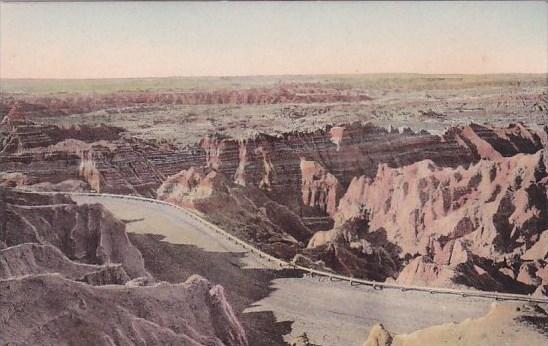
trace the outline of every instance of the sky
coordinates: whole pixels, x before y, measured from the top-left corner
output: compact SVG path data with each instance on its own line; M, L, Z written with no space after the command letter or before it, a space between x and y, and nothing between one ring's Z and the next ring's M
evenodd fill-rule
M176 2L0 3L0 78L108 78L186 76L222 76L312 74L393 73L548 73L548 3L543 1L515 2L312 2L290 3Z

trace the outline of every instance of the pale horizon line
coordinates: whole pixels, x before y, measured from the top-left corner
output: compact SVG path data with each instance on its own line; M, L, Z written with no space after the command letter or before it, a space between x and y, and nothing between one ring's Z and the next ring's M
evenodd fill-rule
M124 77L92 77L88 78L84 77L4 77L0 76L0 80L49 80L105 80L124 79L128 80L135 79L190 79L195 78L199 79L214 78L242 78L265 77L298 77L321 76L378 76L382 75L391 76L399 75L434 76L502 76L506 75L510 76L515 75L538 76L546 75L548 78L548 71L544 72L504 72L482 73L450 73L406 72L382 72L360 73L316 73L312 74L306 73L302 74L298 73L290 74L259 74L237 75L184 75L162 76L146 76Z

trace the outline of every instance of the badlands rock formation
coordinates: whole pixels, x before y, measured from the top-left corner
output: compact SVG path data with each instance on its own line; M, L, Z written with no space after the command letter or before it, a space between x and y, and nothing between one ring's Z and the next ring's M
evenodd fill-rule
M1 344L32 344L127 345L142 343L149 345L180 344L189 345L224 345L243 346L248 345L246 334L227 301L222 287L211 283L196 275L179 284L154 283L154 278L145 270L143 256L129 241L124 224L115 218L100 205L78 205L64 195L39 195L0 188L0 304Z
M201 143L206 159L204 166L183 171L169 179L158 191L159 198L200 210L222 225L231 224L231 215L244 214L243 208L255 212L257 206L249 206L245 203L228 203L239 207L228 212L226 198L223 203L209 197L216 194L226 196L229 191L256 191L249 196L260 195L273 201L267 211L274 205L284 205L316 234L308 240L305 232L290 231L287 221L280 223L269 220L276 227L267 234L283 231L309 246L300 252L309 257L309 263L320 261L335 271L376 280L395 279L407 285L435 285L447 287L472 287L480 289L531 293L544 282L545 254L533 249L527 263L522 263L521 257L541 239L546 228L546 173L543 150L545 136L518 124L499 129L475 125L451 129L441 138L427 134L401 133L355 124L345 128L305 134L288 134L282 138L260 136L252 140L238 142L229 138L207 137ZM246 231L250 224L265 229L261 223L249 218L237 230L240 236L260 244L266 240L248 236L257 233L256 229ZM307 220L334 219L334 228L328 231ZM223 176L223 184L214 184L211 177ZM292 216L291 229L302 229Z
M471 345L493 346L506 345L523 345L538 346L546 344L547 337L541 333L536 333L535 329L542 329L545 325L548 315L543 309L537 306L526 306L517 307L510 305L500 305L494 304L486 316L476 319L469 319L457 324L454 323L439 325L419 330L409 334L393 335L385 329L382 324L378 324L372 328L368 338L362 346L393 346L438 345L466 346Z
M286 207L268 198L263 190L253 186L243 187L230 181L223 174L213 170L206 174L202 169L190 168L168 178L158 190L158 198L179 205L197 209L209 217L212 221L222 225L223 229L233 232L238 236L279 257L289 259L293 257L312 233L303 223L300 218Z
M337 226L351 219L368 217L370 230L385 232L388 240L400 247L400 258L414 257L399 275L397 281L404 284L451 286L456 283L483 289L504 289L495 282L517 280L516 287L531 291L522 285L537 286L545 279L536 276L536 272L543 272L546 262L546 247L543 252L536 243L545 238L543 234L547 228L546 170L543 159L543 152L533 154L521 154L511 157L494 160L483 160L466 168L442 168L428 160L400 168L391 168L383 164L379 166L377 174L373 179L364 176L354 178L340 203L335 218ZM321 245L318 234L311 241L312 246ZM528 277L518 274L524 270L523 265L530 268ZM521 257L532 248L529 256Z
M163 283L145 287L132 287L111 285L99 287L77 282L64 278L58 274L44 274L16 278L0 281L0 302L4 308L0 312L2 323L1 343L32 344L127 345L142 343L148 345L164 345L168 344L191 345L230 345L236 346L247 345L245 333L236 319L219 286L213 286L205 279L195 276L180 284L171 284Z
M95 264L121 263L124 269L130 277L148 276L144 268L144 262L140 253L130 242L125 231L125 225L100 205L79 205L67 199L59 201L60 197L42 196L40 205L21 204L28 198L24 193L17 193L9 192L3 203L6 213L2 228L1 240L8 246L13 246L26 243L50 244L60 250L72 260L84 263ZM36 203L34 197L32 202Z
M44 245L35 243L25 243L18 245L9 247L0 251L0 279L7 279L29 275L33 275L51 273L58 273L67 278L72 280L81 281L94 285L117 284L124 284L130 280L130 278L121 264L91 265L72 261L68 258L58 249L54 246L48 244Z
M142 92L119 92L107 95L77 95L50 97L45 96L11 97L0 98L0 107L10 118L41 117L53 116L60 117L75 114L79 114L106 109L110 109L114 111L125 108L139 108L170 105L200 105L217 104L240 105L294 103L314 103L357 102L368 101L372 98L360 92L353 91L319 88L312 86L287 85L273 88L258 88L239 90L223 90L184 92L158 92L154 93Z
M545 283L545 255L537 253L525 262L519 258L539 241L546 227L546 169L544 165L546 133L516 123L502 128L474 124L451 128L441 135L355 123L302 132L292 131L275 136L263 134L237 139L217 134L208 134L198 143L182 148L163 143L128 137L115 128L97 127L62 129L51 125L41 132L38 125L16 119L2 128L6 137L0 159L0 168L7 176L2 184L36 189L59 190L63 188L156 197L199 210L231 232L280 257L290 258L299 253L308 256L311 263L321 261L334 270L366 278L397 279L402 283L470 287L532 293ZM367 226L351 238L336 235L356 226L349 222L356 218L366 220Z
M472 243L472 250L484 256L512 252L515 247L524 245L523 252L539 239L541 232L546 225L546 201L545 184L546 170L541 152L529 155L523 154L494 161L484 160L467 168L460 167L456 169L440 167L427 160L401 168L391 168L384 164L379 166L376 177L372 179L362 176L353 180L340 203L336 217L337 223L360 215L365 205L370 212L370 226L375 229L383 227L391 239L399 238L405 253L425 252L427 247L433 248L438 244L431 244L430 239L436 234L444 238L445 242L477 232L474 237L467 237Z
M542 148L541 138L534 132L520 125L497 131L478 125L450 129L441 137L424 132L416 133L409 130L391 130L357 123L336 127L330 127L310 132L288 132L278 136L260 134L254 137L240 140L209 134L201 143L182 148L121 136L118 129L101 126L79 130L38 125L19 121L2 128L4 143L0 157L0 170L10 173L26 173L32 183L50 182L57 183L70 179L84 180L97 191L138 194L151 196L166 178L190 167L207 167L221 172L228 178L243 186L252 184L270 193L271 197L312 221L333 211L335 203L353 178L360 175L375 176L379 162L398 168L427 158L440 165L454 167L475 162L481 158L476 145L467 139L472 133L493 148L505 148L500 155L510 156L517 150L534 153ZM508 135L507 131L518 134Z

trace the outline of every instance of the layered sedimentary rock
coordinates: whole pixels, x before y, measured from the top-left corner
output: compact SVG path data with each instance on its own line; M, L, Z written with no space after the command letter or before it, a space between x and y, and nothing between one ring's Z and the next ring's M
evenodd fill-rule
M215 193L227 193L228 189L226 185L229 183L222 174L212 171L206 175L203 170L192 167L190 169L182 171L175 175L168 178L160 187L157 192L158 199L164 200L168 202L192 208L196 207L194 202L211 197Z
M432 245L432 237L438 235L443 243L458 238L468 239L470 249L475 253L488 257L512 253L519 250L522 254L537 241L546 227L546 171L541 152L530 155L522 154L494 161L482 161L467 168L442 168L427 160L397 170L381 164L375 178L360 177L354 179L340 203L336 219L341 221L361 214L365 205L369 211L371 229L384 228L390 239L397 239L404 253L424 253L435 250Z
M462 284L483 289L502 290L513 280L517 280L515 289L534 290L542 281L533 274L530 280L517 278L522 263L529 260L530 273L542 272L545 266L546 252L538 249L547 227L546 170L543 159L543 152L532 154L519 154L512 157L481 161L466 168L440 167L429 159L401 168L391 168L384 164L379 165L377 175L373 178L363 176L354 178L340 202L335 219L336 228L325 235L318 232L309 243L309 247L316 247L330 242L337 233L337 226L354 219L368 218L370 231L384 231L388 240L398 246L400 258L418 257L410 261L398 278L398 282L404 284L448 286ZM529 256L522 256L529 251Z
M26 173L28 180L27 184L34 183L47 183L54 184L69 180L85 180L82 169L82 163L86 158L86 154L95 142L100 146L111 147L110 142L118 140L123 129L108 126L88 127L89 126L62 128L57 126L36 124L28 121L17 121L4 126L0 130L6 136L0 145L0 169L4 172L13 172Z
M99 110L111 110L115 112L120 109L131 108L135 111L148 107L171 105L194 105L209 104L255 105L290 103L321 103L370 101L371 97L356 91L331 89L323 87L317 88L313 86L287 85L279 87L236 90L225 90L177 92L121 92L105 95L84 95L28 97L6 97L0 99L0 110L6 113L8 119L18 119L26 117L58 117L73 114L87 113Z
M414 261L405 273L425 271L452 272L443 277L462 277L461 268L483 283L500 282L499 272L530 290L543 280L534 273L543 273L544 259L531 259L533 263L522 269L512 261L535 244L543 230L543 193L545 170L541 168L539 151L546 145L546 134L519 124L498 128L474 124L451 128L441 135L354 123L303 132L291 131L276 136L261 134L237 139L215 134L206 135L200 143L185 148L123 136L115 130L88 128L85 133L97 132L99 141L85 142L90 139L75 130L62 132L64 136L48 136L55 139L9 140L5 143L26 143L26 150L0 154L0 168L11 175L4 183L19 186L32 185L36 189L89 189L99 192L140 195L165 199L200 210L220 224L228 224L238 235L285 257L301 252L308 243L310 249L325 247L325 252L307 249L312 261L326 261L350 274L356 270L364 275L375 271L365 268L371 263L383 273L379 278L392 278L417 256L427 256ZM370 228L373 242L367 240L368 244L334 241L344 221L363 214L364 210L372 211ZM447 243L465 236L464 248L475 256L495 261L497 269L470 255L466 265L438 262L436 253L450 247ZM378 251L390 247L384 267L372 260L371 249ZM7 138L23 136L26 130L16 130L18 122L14 120ZM351 196L362 194L361 189L368 189L367 197L361 201ZM68 184L63 182L79 180L84 184ZM60 132L48 127L47 134ZM310 240L311 232L321 231ZM24 178L12 175L24 172ZM55 186L43 186L48 181ZM375 194L388 197L373 198ZM490 205L485 210L479 205Z
M123 267L119 264L97 265L93 265L75 262L66 257L61 251L54 246L48 244L44 245L35 243L26 243L9 247L0 251L0 279L6 279L15 278L31 275L51 273L59 273L64 277L69 279L81 281L96 285L115 284L124 284L130 279Z
M12 187L10 188L21 186L29 185L29 181L28 177L24 174L19 172L14 172L10 173L0 172L0 186L3 187Z
M0 187L0 311L0 344L29 344L126 345L143 343L153 345L176 344L193 345L248 346L246 334L226 298L223 288L197 276L192 276L181 284L157 283L145 270L141 253L129 242L124 225L99 205L77 205L63 194L49 195L17 192Z
M320 165L313 161L309 161L302 159L300 167L301 168L302 184L302 198L304 206L318 207L323 211L332 216L336 210L337 203L342 194L342 187L335 176L328 172Z
M19 185L20 187L34 191L45 192L84 192L92 190L89 184L83 181L79 180L74 180L70 179L54 184L47 182L39 183L30 185L26 184Z
M165 177L192 165L197 161L202 164L203 154L194 156L192 148L176 149L155 143L119 137L119 129L105 126L95 127L61 129L55 126L45 126L24 122L19 122L3 128L6 134L4 150L0 155L0 170L7 174L24 173L27 180L14 182L18 186L46 183L55 184L71 180L79 180L85 183L89 189L99 192L104 192L152 196ZM33 132L24 130L30 126L37 129ZM25 143L27 144L14 146L9 143ZM70 190L72 186L63 186Z
M401 133L396 130L392 131L368 125L356 124L346 125L342 136L334 143L331 138L330 127L312 132L291 132L279 137L260 135L252 139L241 141L228 138L207 137L201 144L206 153L207 166L220 171L228 177L234 177L237 182L243 185L252 184L270 192L274 197L289 206L300 207L292 199L301 195L301 190L307 190L305 181L303 187L303 176L314 175L310 170L308 162L314 161L320 171L320 175L329 175L337 179L343 187L347 186L352 177L364 174L373 176L378 162L386 162L394 166L415 162L430 156L433 160L452 165L461 164L473 160L469 150L460 146L456 141L443 141L438 137L426 133L416 134L411 131Z
M489 159L496 159L515 155L521 153L534 153L543 147L543 138L545 143L545 133L533 131L522 124L511 124L506 128L492 128L472 123L471 125L464 127L459 127L448 130L446 137L454 137L462 146L466 146L470 148L476 158Z
M388 130L370 125L357 123L325 128L311 132L288 132L278 136L259 134L252 138L234 139L213 134L205 137L201 143L183 149L155 142L120 137L120 129L103 126L62 129L51 125L45 126L20 121L4 128L6 135L0 160L0 169L4 172L23 172L36 183L46 182L55 183L71 179L85 180L95 191L136 194L151 196L166 178L190 167L204 167L217 170L236 183L244 186L252 184L268 192L273 199L285 205L303 217L325 217L332 211L340 195L338 185L345 190L353 177L363 175L371 177L375 175L378 163L385 163L391 167L401 167L427 158L440 165L454 167L479 160L478 145L469 140L471 133L502 156L512 155L516 152L534 153L543 147L541 136L520 124L513 125L506 129L493 129L477 125L450 129L444 136L436 136L425 132L415 133L409 130ZM311 174L311 161L318 171ZM315 199L309 199L315 192Z
M271 198L287 206L304 218L329 215L333 213L341 194L340 189L346 189L355 176L375 177L379 163L391 167L400 167L428 159L438 165L448 167L466 166L483 158L479 152L495 151L499 157L511 156L518 152L535 153L543 147L541 136L520 124L512 125L506 129L493 129L473 124L467 127L453 128L441 137L424 132L416 133L410 130L388 130L370 125L354 124L327 128L311 132L290 132L278 137L259 135L252 139L240 140L216 136L208 136L201 143L206 158L205 167L219 171L242 186L253 185L265 190ZM478 145L467 139L473 136L490 148L478 149Z
M7 173L24 173L27 177L27 182L20 182L24 184L45 183L55 184L68 180L76 180L80 179L79 173L80 157L75 153L63 151L55 152L41 152L10 154L0 154L0 171Z
M482 289L523 291L528 292L538 286L539 278L516 280L520 270L512 268L514 256L519 256L536 243L546 227L545 171L541 149L544 145L542 135L519 124L500 129L474 125L451 129L441 137L404 130L386 130L367 125L354 124L306 133L289 133L279 137L260 135L252 139L241 140L209 135L200 144L205 153L204 166L184 171L168 179L169 183L158 190L160 198L196 209L195 199L201 200L199 209L214 219L220 215L219 224L230 213L243 213L206 200L212 193L206 172L222 173L224 188L216 189L226 195L230 185L240 185L239 191L258 191L278 205L283 205L299 217L312 230L320 230L311 239L295 238L308 244L308 249L300 250L310 263L319 262L336 271L379 280L394 278L403 270L400 281L409 284L435 284L454 287L470 286ZM353 220L362 219L366 212L370 214L369 231L352 239ZM335 226L330 232L307 221L333 217ZM545 259L535 259L535 268L528 272L542 272ZM242 238L257 240L240 231ZM240 207L250 210L256 209L245 204ZM258 226L253 220L248 220L248 225ZM346 196L340 200L344 188ZM515 155L518 152L533 153Z
M149 276L144 267L144 261L139 251L130 243L125 230L125 224L118 220L108 211L98 204L86 205L78 205L67 198L60 196L44 196L24 193L8 192L0 203L5 211L2 220L0 238L8 247L26 243L50 244L57 248L71 260L89 264L100 264L121 263L124 269L131 278ZM35 206L29 203L37 203Z
M300 218L286 207L272 200L259 188L252 186L243 187L232 182L220 172L214 171L205 172L201 169L192 168L183 171L167 179L158 190L158 198L179 205L196 209L206 214L208 218L239 237L256 245L266 251L282 258L288 259L293 257L312 233L303 223Z
M359 277L379 281L384 281L391 278L395 278L400 269L400 261L398 257L400 249L393 243L388 240L382 231L371 232L367 218L356 218L347 221L331 230L316 232L307 244L307 248L303 250L302 254L311 260L323 263L330 269L348 276Z

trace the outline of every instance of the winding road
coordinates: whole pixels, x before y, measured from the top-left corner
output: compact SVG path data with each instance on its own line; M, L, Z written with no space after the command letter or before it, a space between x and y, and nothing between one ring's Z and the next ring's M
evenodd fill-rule
M488 298L432 293L412 290L404 292L394 289L377 289L364 285L353 285L347 281L331 280L326 277L297 274L295 270L280 267L279 263L260 256L209 227L191 214L168 205L148 202L143 200L102 195L88 196L72 194L72 198L78 203L100 203L120 219L127 220L127 229L133 237L140 239L154 235L164 237L156 244L165 244L165 249L150 258L160 258L169 252L171 262L147 263L147 255L144 256L147 268L157 266L167 270L177 270L200 273L212 281L223 285L231 301L236 300L240 308L238 312L243 320L265 313L273 315L275 322L283 326L288 326L285 341L306 332L312 342L326 346L362 345L374 323L383 323L386 328L396 333L408 333L421 328L448 322L459 322L468 318L476 318L486 314L494 300ZM261 345L275 345L275 342L266 342L269 331L254 331L255 343L262 338ZM251 291L267 288L267 292L259 296L250 295ZM498 303L519 305L518 302L506 301Z

